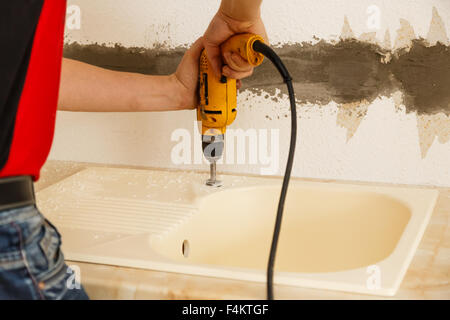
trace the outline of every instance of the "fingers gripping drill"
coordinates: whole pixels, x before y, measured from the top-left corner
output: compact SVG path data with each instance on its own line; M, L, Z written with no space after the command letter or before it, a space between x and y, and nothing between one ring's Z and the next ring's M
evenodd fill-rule
M200 58L199 87L200 101L197 110L197 119L201 125L200 132L202 136L202 145L204 156L210 163L210 177L205 184L217 187L221 186L221 182L216 179L216 162L221 159L223 154L225 133L227 126L231 125L236 118L237 110L237 93L236 80L228 78L224 76L219 77L215 75L204 51L203 51ZM263 38L257 35L251 34L239 34L228 39L221 47L221 52L231 52L238 53L242 58L246 60L253 66L258 66L264 61L264 56L253 49L253 44L257 41L264 42Z

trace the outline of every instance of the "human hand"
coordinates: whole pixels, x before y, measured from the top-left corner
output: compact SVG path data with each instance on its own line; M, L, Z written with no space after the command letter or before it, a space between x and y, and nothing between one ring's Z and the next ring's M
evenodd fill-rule
M236 53L227 52L221 53L220 45L232 36L236 34L245 33L251 33L261 35L268 44L268 39L263 22L259 16L251 21L239 21L230 17L219 10L212 20L204 35L204 45L208 59L212 66L214 73L219 76L223 74L228 77L236 79L241 79L250 76L253 72L253 67L244 59L240 55ZM224 66L222 62L226 63Z
M203 42L203 38L199 38L185 53L175 73L171 76L176 84L176 90L179 91L181 98L179 109L195 109L198 103L198 90L199 68L199 64L200 56L204 47Z

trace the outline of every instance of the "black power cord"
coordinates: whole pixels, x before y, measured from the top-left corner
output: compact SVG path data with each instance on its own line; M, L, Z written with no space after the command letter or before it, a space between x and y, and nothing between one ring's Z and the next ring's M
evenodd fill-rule
M253 49L268 58L275 66L283 78L284 81L287 85L290 103L291 117L291 133L290 144L286 168L279 200L275 224L271 247L267 269L267 300L273 300L273 274L277 248L281 227L284 205L292 169L295 151L297 132L297 120L295 94L292 83L292 79L287 69L277 54L267 45L258 40L253 43Z

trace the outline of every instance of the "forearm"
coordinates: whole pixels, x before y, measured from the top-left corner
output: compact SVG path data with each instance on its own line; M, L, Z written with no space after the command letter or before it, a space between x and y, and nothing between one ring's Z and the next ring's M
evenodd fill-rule
M230 18L240 21L253 21L258 19L260 15L260 7L263 0L222 0L221 5L219 11Z
M120 72L108 70L73 60L63 58L58 106L60 110L73 111L102 112L154 111L160 111L177 110L183 108L179 85L174 76L150 76L132 73Z

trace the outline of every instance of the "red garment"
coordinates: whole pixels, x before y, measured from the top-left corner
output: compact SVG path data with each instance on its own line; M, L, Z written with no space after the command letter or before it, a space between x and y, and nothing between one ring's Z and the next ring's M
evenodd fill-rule
M34 180L38 180L41 168L46 160L51 147L54 132L61 68L65 20L66 0L45 0L43 6L35 34L29 65L24 86L18 107L15 123L12 143L7 163L0 172L0 177L24 175L32 175Z

